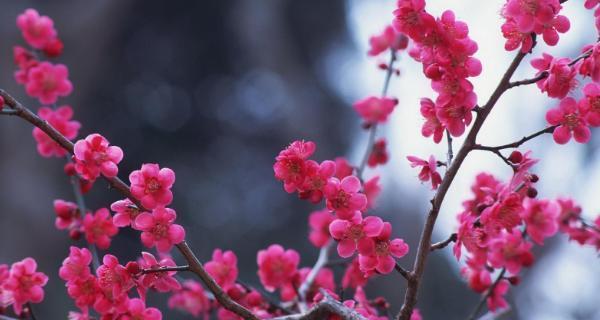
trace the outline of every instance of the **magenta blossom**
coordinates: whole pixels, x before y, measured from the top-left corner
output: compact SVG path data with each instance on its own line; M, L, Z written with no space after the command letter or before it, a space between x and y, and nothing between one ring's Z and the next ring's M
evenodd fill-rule
M141 201L142 206L149 210L162 206L167 206L173 201L173 195L171 189L175 181L175 173L170 168L159 168L159 164L143 164L140 170L136 170L131 173L129 177L131 184L130 190L133 196L137 199Z
M359 255L359 261L360 267L363 272L371 273L375 270L380 273L385 274L389 273L393 271L396 263L394 257L400 258L408 253L409 249L408 245L401 239L390 239L392 228L388 222L384 222L383 228L381 230L380 234L373 238L375 247L372 255Z
M36 271L37 267L37 262L32 258L26 258L21 261L13 263L10 270L8 279L4 282L3 289L8 291L11 293L13 304L13 309L16 315L21 314L22 306L28 302L39 303L44 299L44 292L42 288L46 285L48 278L44 273Z
M551 55L544 53L542 58L532 59L531 64L535 69L539 70L538 75L544 72L549 74L535 83L542 92L547 92L548 96L561 99L567 96L570 92L577 84L575 77L576 75L576 69L568 64L572 61L567 58L555 58Z
M407 159L411 162L410 166L414 168L417 167L421 167L421 170L419 174L419 180L423 182L431 181L432 190L437 189L442 180L441 175L437 171L437 162L434 156L432 154L427 161L423 159L413 156L407 156Z
M54 110L47 107L43 107L38 110L38 115L41 119L45 120L60 133L64 135L67 139L71 140L77 137L81 124L77 121L70 121L73 116L73 109L69 106L62 106ZM37 143L37 151L44 157L49 157L54 156L59 157L63 157L67 154L66 150L52 139L40 129L36 127L33 130L33 136Z
M151 213L145 212L137 216L135 220L135 229L142 231L141 240L145 246L150 248L156 246L156 249L160 252L168 252L172 247L172 246L181 242L185 239L185 231L183 227L173 223L176 218L176 213L173 209L161 207L157 207Z
M223 252L221 249L215 249L213 253L212 258L209 262L205 263L205 269L215 280L221 287L226 288L235 284L238 276L237 257L234 252L228 250Z
M380 97L371 96L364 99L357 101L353 106L356 111L366 123L370 125L386 122L389 116L392 112L397 104L399 100L385 97L380 98Z
M524 209L521 215L525 221L527 229L526 230L530 238L539 245L543 245L544 239L553 235L558 231L558 218L561 212L561 208L560 205L553 201L545 200L539 200L526 198L524 202Z
M585 120L581 105L578 105L576 100L570 97L566 98L561 100L559 105L555 108L550 110L546 113L546 119L550 125L558 126L553 133L553 137L556 143L561 144L565 144L570 141L572 135L578 143L586 143L590 140L591 132Z
M364 194L360 193L361 183L357 177L353 176L349 176L342 179L341 181L336 178L329 179L327 184L323 190L326 200L327 208L335 212L339 219L349 219L353 217L356 211L363 210L367 204L367 199Z
M68 78L69 74L67 67L61 64L55 65L48 62L42 62L31 68L27 74L27 82L25 86L26 91L29 96L36 98L43 104L52 104L56 102L59 96L67 96L71 93L73 88L71 83Z
M290 286L298 271L298 266L300 258L299 253L292 249L286 250L280 245L275 244L270 246L265 250L260 250L257 255L258 273L261 282L266 289L271 292L278 288Z
M360 254L367 255L373 254L375 247L375 243L372 238L378 236L382 231L384 224L380 217L373 216L369 216L363 219L361 215L358 214L350 220L344 220L338 219L333 221L329 226L329 230L333 238L338 241L337 250L339 255L344 258L352 256L357 249Z
M77 141L74 146L75 169L85 180L93 181L101 174L106 177L110 178L116 176L118 172L118 163L123 159L123 151L118 146L110 146L108 140L99 134L90 134L84 139Z

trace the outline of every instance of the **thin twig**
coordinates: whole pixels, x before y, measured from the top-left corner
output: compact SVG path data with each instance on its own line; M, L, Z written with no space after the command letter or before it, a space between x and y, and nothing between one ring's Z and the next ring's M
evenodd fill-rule
M191 249L187 242L183 241L176 246L188 263L190 267L190 271L197 275L212 293L220 304L226 309L245 319L258 320L260 319L246 308L236 302L228 296L225 292L206 271L201 263ZM46 121L40 118L34 113L23 105L2 89L0 89L0 94L5 100L6 105L15 111L14 115L19 117L39 128L62 147L70 153L73 154L73 143L53 127ZM109 178L103 176L110 186L132 201L140 210L147 211L136 198L131 195L129 185L117 177Z
M551 126L538 131L530 135L526 136L519 140L514 142L494 147L488 146L477 145L473 148L476 150L499 151L504 149L513 148L517 148L526 142L546 133L553 133L558 126L556 124L555 126Z
M26 307L31 320L36 320L36 317L33 310L31 303L27 302L29 303L26 303Z
M503 268L498 276L492 284L488 289L484 295L482 295L479 302L468 318L470 320L475 320L477 316L483 307L486 301L493 293L496 287L503 278L505 273L507 269Z
M346 306L332 297L325 291L321 289L321 292L324 296L323 300L315 305L314 307L307 311L302 313L284 316L273 318L273 320L318 320L327 319L329 315L334 314L339 316L345 320L365 320L367 319L353 309Z
M366 149L357 171L357 177L362 180L362 176L367 163L369 157L372 151L375 141L377 129L377 123L372 123L369 129L369 135ZM382 98L387 96L389 86L393 72L393 66L397 58L395 50L391 49L390 52L390 59L387 70L382 91Z
M395 270L407 280L409 280L410 277L412 277L411 273L407 270L402 267L397 261L395 265Z
M83 194L82 193L80 183L80 179L77 175L73 175L70 179L73 189L73 191L81 217L84 217L87 211ZM95 270L99 269L100 263L97 247L93 244L88 242L87 244L88 248L92 255L92 264ZM67 156L67 161L70 162L69 156Z
M432 251L445 248L447 246L451 243L456 242L457 238L457 233L452 233L446 240L432 244L430 248L430 251Z
M452 143L453 141L449 131L447 129L446 131L447 145L448 149L447 154L447 166L451 165L453 157L453 147Z
M190 267L187 265L183 266L165 266L157 268L149 269L143 269L141 273L146 274L164 272L177 271L175 272L189 271Z
M329 254L335 243L335 242L330 240L326 245L321 248L318 259L308 274L304 282L300 286L298 290L299 303L299 307L301 312L305 312L308 310L306 298L309 290L310 290L318 274L321 270L328 262L329 258Z

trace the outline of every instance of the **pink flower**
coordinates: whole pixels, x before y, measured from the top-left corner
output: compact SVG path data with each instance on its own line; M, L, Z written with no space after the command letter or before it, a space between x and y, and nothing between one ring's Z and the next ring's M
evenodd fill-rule
M505 308L509 305L504 298L504 296L509 289L509 282L503 279L497 284L492 293L487 299L487 306L492 312L498 309Z
M317 247L320 248L324 246L329 242L330 238L329 230L329 226L334 219L333 215L326 209L323 210L315 211L309 215L309 224L310 228L309 239L312 244Z
M187 280L183 282L183 289L175 293L169 298L168 303L169 308L173 308L188 312L196 318L202 314L205 319L208 317L208 313L210 309L210 303L201 285L197 282L193 280Z
M396 50L401 50L405 49L408 45L408 39L405 35L396 32L392 26L387 26L383 32L379 35L371 36L369 40L370 48L368 54L371 56L376 56L385 51L389 49Z
M527 53L532 49L533 45L533 39L530 32L520 32L516 24L513 19L508 18L506 22L501 26L501 30L505 39L506 39L505 46L505 50L512 51L520 47L522 53Z
M117 213L113 217L113 221L114 225L118 227L133 226L136 218L140 213L139 209L130 199L125 199L114 202L110 207L112 211Z
M353 217L356 211L362 210L366 207L367 199L365 195L360 193L361 183L357 177L353 176L349 176L342 179L341 182L336 178L330 178L323 190L326 200L327 208L335 212L340 219L349 219Z
M69 256L64 260L60 269L59 270L59 277L65 281L70 282L74 281L78 279L83 279L90 275L91 275L90 269L90 265L92 261L92 254L88 249L84 248L78 248L71 245Z
M111 237L115 236L118 232L118 228L113 223L109 211L105 208L101 208L96 211L95 214L87 213L83 220L83 229L86 239L89 244L95 244L100 249L109 249L111 242Z
M74 203L66 201L59 199L53 201L54 210L56 214L55 225L57 229L62 230L72 228L78 226L81 222L81 215L79 211L78 206Z
M432 30L435 26L435 19L425 11L425 0L401 0L397 2L397 10L394 11L395 18L393 22L394 28L398 31L407 34L412 39L416 41L422 41L426 34Z
M522 238L521 231L516 228L509 232L503 232L491 241L489 248L488 257L490 263L493 267L498 268L504 267L512 274L518 274L521 268L530 266L533 262L534 258L530 250L533 244Z
M119 319L128 320L142 319L147 320L161 320L162 316L161 312L156 308L146 308L145 302L137 297L132 299L128 300L127 312L119 316Z
M212 256L212 260L206 263L205 266L206 271L210 274L221 287L226 288L235 284L238 276L237 258L234 252L230 251L226 251L224 252L220 249L215 249Z
M407 254L409 250L408 245L401 239L396 239L390 240L391 233L392 229L390 224L385 221L380 234L373 238L375 245L374 251L372 255L359 255L359 261L360 267L363 272L371 272L375 270L380 273L387 274L393 271L396 263L394 257L400 258Z
M543 57L534 59L530 63L535 69L539 70L538 75L544 72L548 72L548 76L536 82L537 86L541 89L542 92L547 92L548 96L561 99L567 96L569 93L577 84L575 77L577 72L575 68L569 66L570 59L566 58L561 58L557 59L550 55L543 52Z
M591 126L598 127L600 126L600 86L596 83L591 82L586 85L583 89L584 96L579 102L579 108L582 114L585 114L585 119L587 123Z
M142 243L147 247L151 247L155 246L159 252L168 252L172 247L172 246L181 242L185 239L185 231L182 226L173 223L176 218L176 213L173 209L160 207L156 207L151 213L145 212L138 215L135 221L135 228L142 231L141 238Z
M320 202L323 197L323 192L322 190L327 183L327 181L335 172L335 162L327 160L322 162L319 166L316 161L308 160L306 163L306 173L304 181L301 188L299 188L299 197L302 199L306 199L315 204Z
M17 26L21 31L23 36L29 45L36 49L42 49L56 38L57 34L52 19L46 16L40 16L36 10L32 9L27 9L25 12L18 16L17 21Z
M142 205L147 209L153 209L160 206L167 206L172 202L173 196L171 189L175 181L175 173L170 168L159 168L158 164L143 164L140 170L136 170L131 173L129 177L131 184L130 190L132 194L136 199L140 200Z
M551 23L555 15L555 12L559 11L561 7L558 0L508 0L503 10L503 14L514 19L518 28L522 32L533 32L537 25L542 25Z
M133 279L125 266L121 265L115 256L108 254L103 256L103 264L99 266L96 272L98 279L98 284L101 289L109 293L114 297L126 295L127 291L134 286Z
M173 277L176 273L176 271L169 271L165 272L159 272L143 273L139 278L137 282L138 284L138 292L141 293L140 297L145 298L145 293L148 288L152 288L159 292L164 292L175 291L181 289L181 286L177 280ZM145 270L154 270L163 267L172 267L176 266L175 262L170 258L164 258L159 261L150 253L146 252L142 252L142 257L139 266Z
M367 209L373 208L378 197L381 191L381 187L379 183L380 177L378 176L374 176L374 177L365 182L363 186L363 191L365 195L367 198L367 205L365 209L363 209L363 211Z
M352 174L354 170L353 166L349 163L347 159L343 157L338 157L334 159L336 166L335 174L334 176L340 180L348 176L352 175Z
M46 285L48 278L44 273L36 272L37 264L33 258L26 258L21 261L13 263L9 273L9 278L4 282L3 289L11 292L13 303L13 309L16 315L21 314L22 306L28 302L39 303L44 299L44 292L42 287Z
M386 141L383 137L375 142L369 155L367 163L369 167L376 167L377 165L381 165L386 164L389 158L389 155L386 148Z
M384 224L380 217L373 216L369 216L363 219L361 215L358 214L350 220L335 220L330 224L329 229L331 235L335 240L339 241L337 247L338 254L343 258L351 257L357 249L360 254L367 255L373 254L375 248L375 244L372 238L378 236L381 232L384 226Z
M584 53L591 50L589 57L584 58L581 63L578 64L578 69L580 74L584 76L591 77L594 82L600 82L600 44L595 44L593 45L588 45L583 48L582 51ZM600 20L600 14L596 16L599 22ZM599 13L600 11L596 11Z
M505 198L484 210L481 215L481 221L489 232L492 228L493 230L505 228L508 232L520 224L522 220L520 215L523 210L522 201L522 197L517 193L513 192L506 196Z
M467 262L467 266L461 269L461 274L467 279L469 287L473 290L478 293L482 293L490 287L492 282L490 272L485 268L485 264L480 264L470 258Z
M439 143L442 139L445 127L440 121L437 117L436 113L435 104L431 99L427 98L422 98L420 102L421 106L420 111L421 114L426 120L421 129L421 133L424 137L428 137L432 136L435 143Z
M286 250L280 245L275 244L270 246L265 250L260 250L257 256L258 270L258 274L261 282L266 289L271 292L278 288L290 285L294 277L298 271L297 269L300 258L299 253L292 249Z
M352 261L347 267L342 280L342 288L355 288L366 285L369 278L367 275L360 270L359 261L358 256L352 260Z
M550 125L559 125L553 132L553 137L556 143L561 144L565 144L570 141L572 135L578 143L586 143L590 140L591 132L584 118L584 109L583 111L580 104L578 107L576 100L570 97L561 100L559 105L555 108L550 110L546 113L546 119Z
M380 98L373 96L371 96L364 99L357 101L353 106L357 113L362 117L366 124L371 125L386 122L388 117L392 112L397 104L399 100L385 97Z
M86 309L95 303L98 297L102 295L101 290L98 284L98 279L94 276L90 274L90 275L75 278L71 281L67 282L67 292L69 296L74 300L76 306L82 309Z
M77 141L74 145L75 170L85 179L91 181L95 180L100 174L108 178L115 177L118 172L118 168L117 164L123 159L123 153L120 147L114 146L109 146L109 141L100 134L90 134L84 139Z
M418 177L421 182L426 182L431 180L432 190L437 189L442 180L441 175L437 171L437 162L434 156L432 154L429 158L429 161L424 160L415 156L407 156L407 159L411 162L410 166L414 168L417 167L422 167Z
M68 96L72 90L72 84L68 79L68 68L62 64L54 65L48 62L42 62L37 65L29 69L27 75L27 82L25 86L27 94L34 98L38 98L42 104L54 104L59 96Z
M59 132L65 136L69 140L74 139L78 134L81 124L77 121L70 121L73 115L73 109L69 106L62 106L55 110L47 107L41 107L38 112L38 116L42 119L46 121ZM45 133L37 127L33 129L33 136L37 143L37 151L44 157L49 157L54 156L59 157L63 157L68 153L65 149L53 140Z
M558 231L558 224L557 220L561 212L561 207L555 202L547 200L539 200L526 198L524 202L524 210L521 214L526 224L527 233L531 239L539 245L543 245L544 239L553 235Z

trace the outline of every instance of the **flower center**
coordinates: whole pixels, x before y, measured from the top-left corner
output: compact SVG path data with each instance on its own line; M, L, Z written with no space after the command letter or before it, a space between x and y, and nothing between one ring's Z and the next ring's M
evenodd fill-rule
M161 189L161 185L159 181L155 178L151 178L147 181L145 191L146 194L151 193L153 193Z

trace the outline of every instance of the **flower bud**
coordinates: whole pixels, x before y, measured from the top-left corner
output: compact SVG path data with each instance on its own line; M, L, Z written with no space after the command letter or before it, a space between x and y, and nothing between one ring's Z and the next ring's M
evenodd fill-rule
M515 164L517 164L521 162L523 158L522 153L516 150L512 152L508 158L509 161Z

